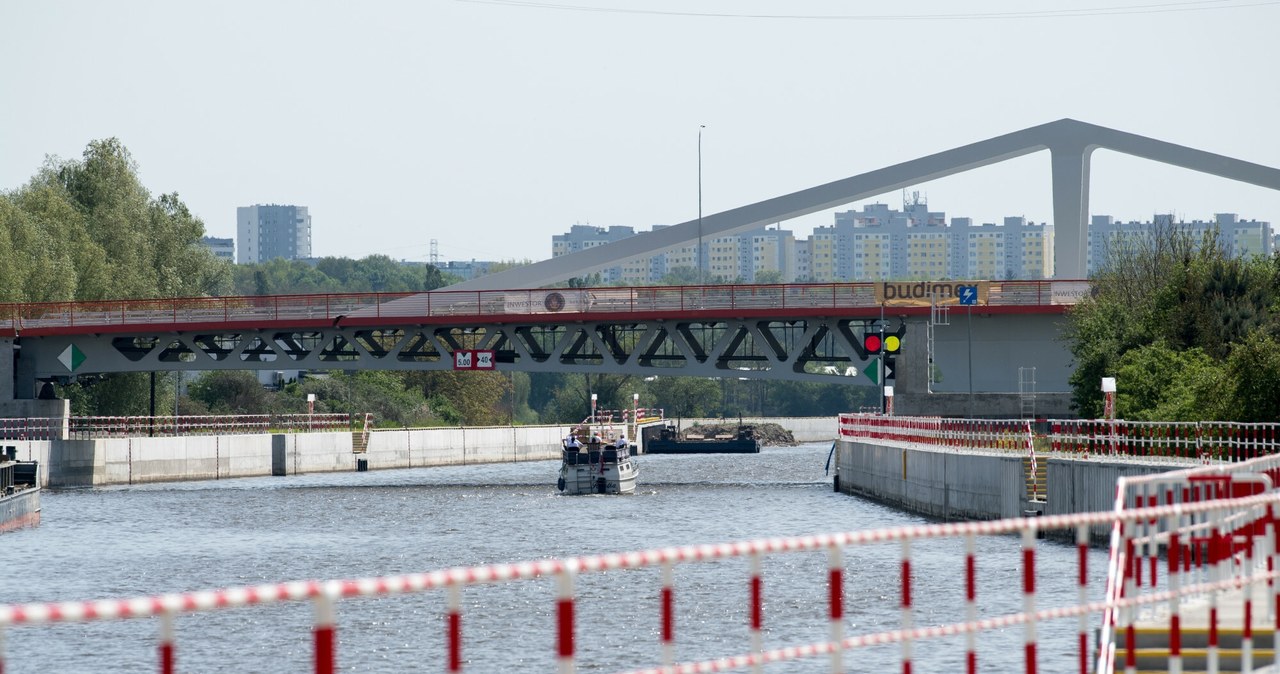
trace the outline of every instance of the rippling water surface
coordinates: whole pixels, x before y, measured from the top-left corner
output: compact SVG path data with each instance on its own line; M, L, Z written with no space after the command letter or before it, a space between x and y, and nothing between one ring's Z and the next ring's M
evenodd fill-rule
M833 491L824 470L829 443L765 449L758 455L641 456L640 488L632 496L561 496L554 489L557 461L259 478L44 492L41 526L0 536L4 562L0 601L13 602L119 597L300 579L354 577L426 571L449 567L734 540L918 524L927 520ZM303 602L178 617L178 671L304 672L309 670L311 607ZM555 671L554 581L547 579L467 589L463 592L465 672ZM657 570L584 574L577 579L579 672L606 672L660 664ZM339 602L339 669L352 672L444 671L443 591L418 595ZM154 671L157 620L142 619L107 623L13 628L7 632L7 672ZM677 655L683 661L748 652L746 560L676 567ZM764 560L766 648L826 640L826 552L773 555ZM846 549L846 636L899 627L899 543ZM958 541L913 543L916 626L957 622L963 617L962 546ZM1017 538L979 540L979 601L983 617L1021 610L1021 569ZM1076 571L1074 548L1041 540L1037 566L1041 608L1074 602ZM1041 672L1074 671L1075 619L1040 625ZM1011 671L1022 667L1022 630L1018 628L980 636L979 659L982 671ZM963 641L953 639L915 644L916 672L963 672ZM849 671L899 671L900 645L888 645L848 653ZM769 672L828 672L824 660L769 665ZM1105 554L1095 550L1090 559L1092 597L1100 597Z

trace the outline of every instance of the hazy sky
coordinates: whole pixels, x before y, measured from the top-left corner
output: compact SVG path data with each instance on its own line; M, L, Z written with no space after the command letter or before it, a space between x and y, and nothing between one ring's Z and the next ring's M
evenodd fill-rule
M698 125L707 125L702 139L703 213L717 212L1066 116L1280 168L1280 0L872 1L637 0L286 2L129 2L8 0L0 8L0 190L20 187L49 155L77 158L91 139L118 136L131 151L152 193L177 191L214 236L234 237L236 206L286 202L311 208L314 255L427 260L435 238L441 260L549 258L551 236L576 223L648 227L697 217ZM1280 224L1280 193L1100 151L1094 155L1091 212L1144 221L1157 211L1204 219L1223 211ZM1042 222L1051 219L1048 154L1042 153L920 186L932 209L985 222L1015 214ZM783 224L801 235L833 219L823 212ZM901 192L878 198L900 206Z

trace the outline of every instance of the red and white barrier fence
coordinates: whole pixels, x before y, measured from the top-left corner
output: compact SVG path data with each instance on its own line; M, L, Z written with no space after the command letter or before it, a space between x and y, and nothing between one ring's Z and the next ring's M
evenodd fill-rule
M1125 507L1117 511L980 522L938 524L646 550L635 552L452 569L396 576L343 580L294 582L116 600L0 605L0 644L9 626L159 616L159 670L169 674L181 659L172 623L180 614L234 609L277 602L308 601L314 605L313 640L314 672L329 673L337 668L336 608L349 598L441 591L446 594L445 670L461 672L464 662L460 591L467 586L549 578L555 580L554 642L546 645L546 656L566 672L574 671L581 643L575 639L575 578L583 574L657 567L662 570L660 586L652 588L658 599L656 659L663 664L636 672L712 672L825 655L830 672L843 671L843 651L879 644L901 644L901 672L911 673L917 643L945 636L966 635L965 669L971 674L980 670L976 633L1022 626L1024 672L1034 674L1039 668L1038 623L1076 617L1080 626L1078 664L1081 674L1090 672L1085 625L1089 614L1124 615L1103 625L1129 626L1135 608L1180 602L1186 596L1216 597L1220 592L1273 583L1276 553L1273 517L1280 493L1268 488L1259 493L1233 497L1233 488L1201 489L1200 496L1147 507ZM745 596L751 652L711 660L677 663L675 567L740 557L748 560ZM826 609L813 617L831 623L828 642L766 645L762 560L769 555L825 554L814 584L825 585ZM898 615L898 628L845 637L844 603L846 558L856 565L866 560L864 546L887 543L901 545L898 603L884 603L885 616ZM1078 595L1063 605L1051 606L1039 594L1036 534L1051 530L1074 530L1079 549ZM976 570L984 564L974 551L1002 548L1020 557L1022 610L977 618ZM1134 534L1120 539L1125 557L1113 558L1113 582L1122 578L1128 591L1110 593L1103 601L1087 602L1088 578L1084 568L1089 530L1105 527ZM1162 592L1137 592L1137 550L1155 540L1155 551L1207 547L1214 553L1192 557L1194 572L1180 571L1180 584ZM950 540L964 543L965 565L952 593L943 592L945 579L931 577L929 594L913 592L917 552ZM1269 485L1265 476L1240 470L1228 484ZM1254 570L1247 555L1267 559L1267 570ZM1247 545L1219 539L1254 532ZM1115 655L1104 640L1103 661Z
M1165 610L1169 640L1169 671L1182 671L1181 639L1184 586L1217 582L1226 579L1239 580L1242 589L1241 652L1245 672L1253 668L1254 580L1258 574L1267 575L1276 569L1277 548L1275 505L1243 511L1186 511L1187 504L1273 493L1280 480L1280 454L1235 463L1217 464L1143 476L1122 477L1117 481L1116 512L1164 506L1184 508L1170 516L1116 520L1111 535L1107 598L1113 601L1158 594L1160 570L1163 565L1170 594ZM1107 611L1100 634L1098 674L1114 672L1114 655L1121 630L1126 658L1125 671L1135 671L1137 649L1134 611ZM1209 671L1218 671L1220 618L1216 593L1201 598L1208 602L1208 649ZM1266 578L1265 615L1271 617L1274 643L1280 643L1280 618L1276 612L1278 601L1274 579Z
M1115 420L1069 420L1047 419L1033 422L1041 431L1033 434L1032 443L1042 440L1037 452L1069 454L1081 458L1114 456L1126 460L1134 459L1239 462L1280 452L1280 423L1198 422L1150 422ZM958 449L1023 451L1027 448L1028 419L954 419L935 417L894 417L869 414L843 414L838 418L840 438L852 440L860 438L906 442Z

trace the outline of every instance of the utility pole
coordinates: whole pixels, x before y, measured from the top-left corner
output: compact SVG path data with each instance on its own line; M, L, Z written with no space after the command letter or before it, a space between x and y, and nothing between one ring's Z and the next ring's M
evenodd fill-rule
M698 271L698 284L703 286L704 282L702 247L703 238L702 225L702 130L706 125L700 125L698 135L698 178L697 182L698 194L698 242L695 255Z

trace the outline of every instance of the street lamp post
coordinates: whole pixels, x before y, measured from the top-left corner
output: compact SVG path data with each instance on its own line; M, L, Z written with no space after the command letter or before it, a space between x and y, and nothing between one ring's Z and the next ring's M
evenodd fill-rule
M702 241L703 237L702 232L702 152L701 148L702 132L706 125L700 125L698 135L698 242L696 250L696 258L698 270L698 284L703 286L704 280L702 253Z

